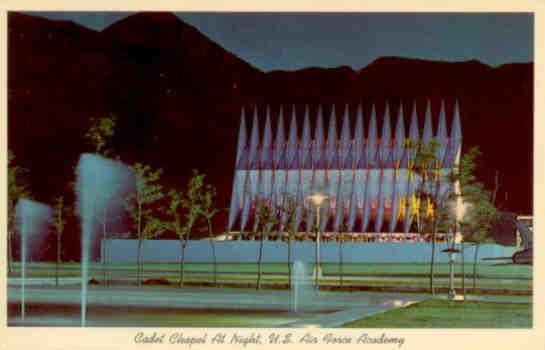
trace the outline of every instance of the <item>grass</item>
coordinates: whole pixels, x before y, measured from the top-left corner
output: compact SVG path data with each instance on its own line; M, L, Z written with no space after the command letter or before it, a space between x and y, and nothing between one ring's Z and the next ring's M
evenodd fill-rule
M343 275L365 276L404 277L427 277L429 272L429 263L410 263L406 264L388 263L370 263L368 264L343 264ZM477 277L482 278L508 278L532 279L532 267L524 265L511 265L495 266L491 264L479 264ZM218 272L246 273L253 274L257 273L257 263L218 263L217 268ZM144 271L151 271L178 272L180 263L144 263ZM55 263L43 262L35 262L26 264L30 273L36 273L40 270L44 270L51 275L54 275ZM267 263L262 265L265 274L288 274L287 263ZM185 270L189 272L213 273L213 263L185 263ZM61 263L60 273L64 276L71 275L79 275L80 263ZM340 271L338 263L323 263L322 267L324 275L337 275ZM449 265L445 263L435 265L435 277L448 277ZM129 270L136 271L136 264L112 264L107 266L107 270ZM472 274L472 263L465 263L465 276L469 278ZM99 263L90 263L90 269L102 270L103 266ZM456 274L461 274L461 265L456 264ZM19 264L15 263L15 268L18 269Z
M391 287L395 286L422 287L428 287L429 283L428 279L423 279L401 280L393 278L394 279L376 279L378 280L369 279L357 281L344 281L344 285L367 286L386 286ZM532 284L528 282L493 280L486 280L477 282L477 288L515 289L513 290L524 289L532 289ZM218 277L218 282L227 281L244 283L245 282L253 286L256 282L256 277L247 275L220 275ZM191 282L213 282L212 276L207 275L185 275L184 280L186 283ZM262 282L279 283L287 283L287 277L277 277L263 276ZM179 278L178 274L163 274L160 278L169 280L172 285L177 285ZM321 278L320 283L338 285L338 278ZM448 287L448 280L435 280L435 287ZM148 275L144 274L142 280L152 279L156 279L158 275ZM471 289L471 280L466 280L466 288L470 293ZM124 275L124 278L132 279L136 282L136 275ZM455 284L455 288L460 289L461 285L460 279L456 279ZM98 280L102 280L102 275L97 273L91 276Z
M471 301L459 302L436 300L428 300L423 302L348 323L343 326L349 328L528 328L532 327L532 303L508 303Z
M429 264L347 264L343 267L344 285L379 287L427 287L429 283ZM509 289L514 290L528 290L532 288L532 266L510 265L496 266L481 264L478 269L477 288ZM241 263L220 263L217 267L218 273L217 277L218 282L229 281L247 283L253 286L256 282L257 264ZM160 278L167 279L175 285L179 278L179 263L146 263L144 267L143 280ZM185 278L185 282L213 282L213 264L205 263L185 263ZM286 264L278 263L268 263L263 266L264 273L263 281L273 283L288 283L288 269ZM136 264L113 264L106 266L109 280L121 279L127 281L136 280ZM55 276L55 263L34 262L28 264L27 277L47 277L51 278ZM323 263L324 276L319 282L328 284L339 285L338 273L339 265L334 263ZM436 264L435 283L436 287L448 287L449 264ZM80 277L80 263L61 263L58 276L65 277ZM90 276L100 281L103 279L103 265L95 262L90 264ZM466 264L465 269L466 280L465 285L467 290L471 293L472 281L472 268L471 264ZM457 288L461 288L461 266L457 265L455 269L456 276L455 283ZM15 264L15 270L10 276L19 277L19 264Z

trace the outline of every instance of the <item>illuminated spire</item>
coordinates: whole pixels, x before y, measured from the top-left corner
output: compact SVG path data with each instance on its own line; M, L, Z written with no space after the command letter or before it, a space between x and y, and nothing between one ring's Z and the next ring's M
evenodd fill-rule
M345 110L342 127L341 134L339 154L340 156L339 163L341 166L345 164L345 160L348 156L350 150L351 138L350 131L349 108L347 103L345 106Z
M440 109L438 126L436 136L436 138L439 144L437 149L436 156L442 165L443 161L447 147L447 129L446 125L445 106L444 102L442 99Z
M422 141L424 144L428 144L431 140L433 137L432 119L431 106L430 102L428 99L425 115L424 129L423 132Z
M272 129L271 125L270 110L268 105L266 111L266 117L264 133L261 148L261 167L269 169L271 167L271 163L272 139Z
M364 137L363 116L362 107L360 102L357 109L356 118L356 122L354 134L354 149L353 147L354 160L356 164L360 164L360 162L364 156Z
M299 159L300 163L299 168L310 168L311 152L311 135L309 113L309 109L307 104L305 107L304 122L301 140L300 151L299 149L300 154Z
M454 157L454 162L457 162L461 152L462 135L461 128L460 113L459 109L458 100L456 100L454 110L454 115L451 130L451 135L450 140L451 138L452 149Z
M377 128L376 113L374 104L373 103L371 114L368 131L367 144L366 150L367 150L366 158L369 166L371 166L375 164L377 149Z
M411 121L410 125L409 138L410 142L414 145L420 141L419 139L419 135L418 116L416 106L416 102L413 103L413 108L411 116ZM416 148L412 147L408 150L408 160L410 161L414 161L416 154Z
M238 137L237 149L236 160L236 164L238 168L240 160L240 159L244 150L246 146L247 139L246 130L245 115L245 111L244 107L242 107L241 112L241 119Z
M398 116L396 124L395 138L393 148L393 158L394 162L398 162L401 160L403 153L403 148L405 137L403 109L402 103L400 103L399 108Z
M259 129L258 118L257 105L254 109L251 137L250 143L249 154L249 158L248 160L249 164L249 168L254 169L252 168L257 168L258 159L259 135Z
M335 155L337 147L337 141L338 135L337 137L336 122L335 107L333 104L330 117L329 124L327 139L327 162L328 168L331 164Z
M298 132L296 118L296 113L295 106L292 106L292 113L290 125L288 141L287 148L287 159L286 159L288 167L292 167L295 156L297 152L298 136Z
M388 159L390 151L391 141L391 131L390 120L389 105L387 101L386 103L385 110L382 125L382 132L380 144L380 158L379 160L382 165L384 165Z
M321 167L323 163L324 159L323 155L324 151L323 150L324 140L323 117L322 108L320 104L318 107L317 118L316 126L314 136L314 144L312 156L313 164L315 168Z
M282 105L280 108L277 127L276 131L276 135L274 151L273 158L274 167L277 168L281 166L282 160L284 158L285 146L284 148L285 138L284 127L283 112Z

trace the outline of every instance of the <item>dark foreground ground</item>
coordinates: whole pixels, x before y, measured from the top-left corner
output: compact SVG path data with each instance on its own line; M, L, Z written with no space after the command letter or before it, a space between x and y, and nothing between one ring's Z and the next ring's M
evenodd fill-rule
M315 291L311 288L303 288L296 299L290 290L266 290L223 288L176 288L169 286L93 286L89 287L87 325L113 327L121 326L130 327L297 327L339 327L343 326L367 328L428 328L437 327L474 328L531 327L532 311L531 297L523 296L499 297L473 297L481 300L470 300L463 303L429 299L429 295L410 293L388 293ZM56 288L51 286L27 286L25 293L25 320L21 319L20 305L21 299L21 287L8 287L8 326L80 326L80 288L76 285Z

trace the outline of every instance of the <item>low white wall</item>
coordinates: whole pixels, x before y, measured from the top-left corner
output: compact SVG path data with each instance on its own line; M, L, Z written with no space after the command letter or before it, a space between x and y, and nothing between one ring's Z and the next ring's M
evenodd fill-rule
M343 260L347 263L425 263L429 262L431 250L431 243L393 243L388 242L376 243L359 243L345 242L343 246ZM260 241L214 241L218 262L254 263L258 260L259 247ZM143 245L143 262L179 262L180 250L180 243L176 240L144 240ZM108 240L107 261L114 263L132 263L136 262L138 240L122 239ZM209 240L193 240L188 242L185 252L185 258L187 262L213 262L211 249ZM276 241L264 241L263 262L287 262L287 243ZM315 260L315 242L302 242L298 241L292 243L292 259L310 263ZM489 257L510 256L518 249L494 244L481 245L479 253L480 258ZM335 242L321 242L320 257L322 262L338 262L339 256L339 244ZM447 246L442 243L438 243L436 252L437 262L448 262L448 254L439 252ZM468 244L465 250L465 261L473 261L474 248ZM101 242L101 258L105 256L104 251L104 242Z

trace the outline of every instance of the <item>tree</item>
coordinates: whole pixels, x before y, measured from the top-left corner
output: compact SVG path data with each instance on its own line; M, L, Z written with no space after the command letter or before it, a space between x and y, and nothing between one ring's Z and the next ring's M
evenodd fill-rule
M474 247L473 272L472 276L473 282L473 292L476 287L477 266L479 249L481 244L492 241L490 237L490 233L494 221L500 216L494 204L494 194L484 188L483 184L479 182L474 174L476 166L476 160L480 153L478 147L472 147L460 160L459 168L452 175L452 181L457 181L460 185L460 192L459 194L462 198L465 209L464 216L457 218L464 240L473 243ZM494 193L497 192L498 181L496 176Z
M11 150L8 150L8 232L7 236L8 240L8 271L11 272L13 268L13 257L12 236L16 230L16 217L15 207L18 200L23 197L29 197L30 193L27 186L23 182L23 176L29 171L26 169L14 164L15 156Z
M283 202L279 216L285 218L288 236L287 241L287 247L288 257L287 261L288 265L288 288L291 288L292 284L292 242L295 237L296 229L297 213L300 208L301 203L297 200L296 196L290 195L286 193L283 198Z
M213 259L213 281L214 285L217 285L217 260L215 248L214 237L212 222L213 217L221 210L213 207L213 201L217 194L215 187L209 184L207 184L202 195L202 199L201 204L199 208L199 213L200 215L206 223Z
M66 218L71 212L70 208L66 206L64 200L64 196L61 195L55 199L54 211L54 215L52 218L52 224L55 230L56 238L56 254L55 277L55 284L58 288L59 270L59 266L62 260L62 235L64 228L66 224Z
M158 182L162 173L162 169L153 170L149 165L144 165L138 162L133 165L136 175L136 191L125 200L124 204L130 215L137 232L138 243L137 254L137 284L141 286L141 279L143 271L142 250L143 240L155 237L161 234L165 229L165 223L160 219L161 209L158 202L163 198L162 186Z
M84 136L95 148L95 153L100 154L107 157L112 153L111 143L111 139L115 132L115 127L117 122L117 118L114 114L110 114L104 117L94 118L90 118L90 125L89 129Z
M434 273L436 246L436 236L438 225L438 216L435 212L443 206L441 200L437 197L439 186L439 173L437 167L435 166L438 162L436 156L439 145L438 140L432 139L428 143L418 142L409 142L408 147L416 150L415 163L412 171L416 172L420 177L416 191L416 198L418 210L417 219L417 227L420 235L423 236L425 232L431 232L431 254L430 263L429 286L431 294L435 295L434 280ZM428 210L435 204L435 211L429 216Z
M258 260L258 270L256 288L258 291L261 287L261 282L263 266L262 262L263 258L263 252L264 238L274 225L278 223L278 216L269 200L261 200L257 205L257 219L261 228L259 231L260 237L260 246Z
M190 237L191 231L202 212L202 208L204 181L205 174L199 174L198 170L193 169L192 176L188 182L186 192L181 194L174 190L169 191L168 195L170 199L170 203L167 212L170 219L167 225L170 230L175 232L178 236L180 244L180 267L179 286L182 288L184 281L185 250ZM182 211L184 214L185 221L182 225Z
M102 117L95 118L95 117L90 118L90 126L84 137L94 148L94 152L105 157L111 157L113 153L111 142L112 137L114 136L117 119L115 115L110 113L109 115ZM108 240L107 230L107 225L110 221L109 215L107 206L100 209L100 213L95 215L96 220L98 221L102 230L103 250L104 256L102 260L103 275L104 283L107 283L107 266L106 255ZM112 198L105 198L108 200Z

